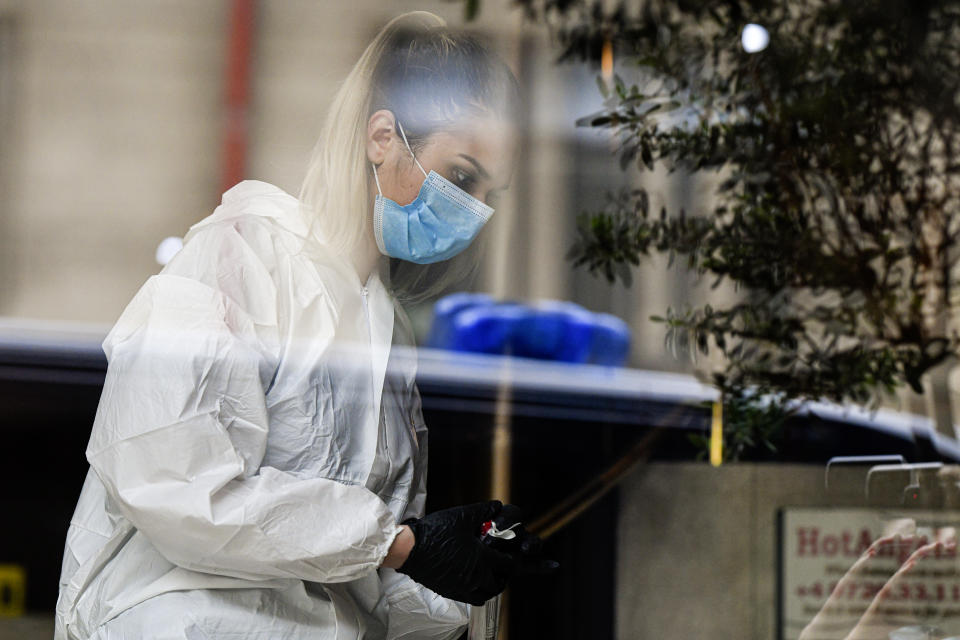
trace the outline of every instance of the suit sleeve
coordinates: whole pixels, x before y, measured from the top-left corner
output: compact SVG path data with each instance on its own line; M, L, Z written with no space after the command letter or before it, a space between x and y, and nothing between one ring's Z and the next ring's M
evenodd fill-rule
M367 489L321 478L304 478L261 465L269 431L266 394L276 368L283 325L271 260L264 260L261 246L271 245L263 230L236 224L218 224L193 235L168 268L146 281L103 343L109 367L86 456L117 510L148 538L169 561L187 569L242 578L290 577L319 582L349 581L377 570L399 529L387 506ZM329 333L315 339L332 340L334 315L330 309Z
M469 620L470 605L443 597L406 576L388 569L381 569L381 577L389 607L387 640L417 639L430 640L452 640L460 636ZM402 519L423 516L426 496L427 463L428 451L428 432L423 418L419 393L413 384L410 399L410 413L417 435L420 451L420 455L417 461L417 489Z

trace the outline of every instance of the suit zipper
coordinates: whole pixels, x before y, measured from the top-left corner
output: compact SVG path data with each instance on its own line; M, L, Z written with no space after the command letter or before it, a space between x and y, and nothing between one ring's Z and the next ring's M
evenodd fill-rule
M374 349L372 331L372 323L369 310L369 290L366 286L362 286L361 289L364 311L367 323L369 348L369 356L372 357ZM388 449L385 435L383 432L381 415L374 416L378 426L378 440L382 442L385 450ZM371 360L371 406L376 406L375 396L376 390L374 387L375 379L373 374L372 359Z

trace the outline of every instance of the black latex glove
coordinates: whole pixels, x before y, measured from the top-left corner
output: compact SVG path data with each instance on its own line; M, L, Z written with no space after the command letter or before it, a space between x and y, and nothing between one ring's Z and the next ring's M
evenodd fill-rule
M489 536L483 538L483 542L494 549L511 555L517 562L515 571L516 575L544 575L553 573L559 568L559 564L555 561L544 558L542 554L542 541L538 536L527 531L522 523L524 519L522 511L517 505L507 504L493 520L497 528L502 531L508 529L514 532L515 537L509 540L499 539Z
M414 546L405 562L398 570L442 596L474 605L483 605L486 601L502 592L515 569L516 561L511 555L496 550L480 541L479 534L483 523L496 517L503 506L498 500L455 507L429 514L420 519L409 520L404 523L410 526L415 538Z

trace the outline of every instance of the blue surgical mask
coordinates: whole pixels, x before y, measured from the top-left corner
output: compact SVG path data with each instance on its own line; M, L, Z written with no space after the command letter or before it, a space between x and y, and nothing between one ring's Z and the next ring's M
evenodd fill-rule
M375 165L373 169L378 192L374 209L374 228L377 245L382 254L420 264L435 263L455 256L467 247L493 213L493 209L464 191L434 171L427 173L413 154L401 125L396 123L410 154L426 178L417 196L409 205L402 206L382 195Z

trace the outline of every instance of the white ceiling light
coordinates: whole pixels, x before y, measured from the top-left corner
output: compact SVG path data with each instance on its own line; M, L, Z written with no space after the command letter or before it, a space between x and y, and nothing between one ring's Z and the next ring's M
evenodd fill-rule
M748 53L755 53L761 51L767 47L769 43L769 34L767 30L760 25L751 23L746 25L742 31L741 41L744 50Z

